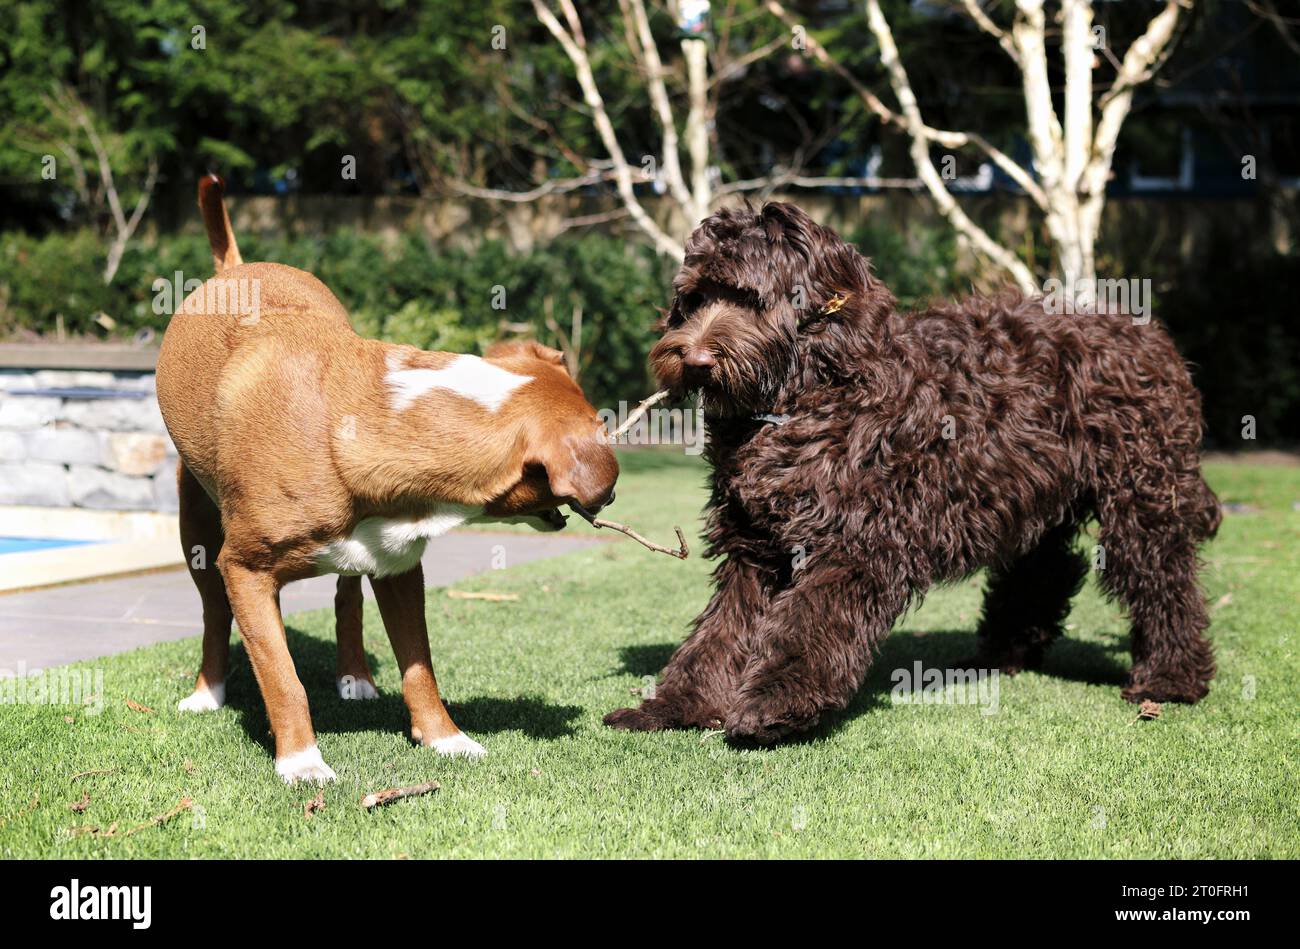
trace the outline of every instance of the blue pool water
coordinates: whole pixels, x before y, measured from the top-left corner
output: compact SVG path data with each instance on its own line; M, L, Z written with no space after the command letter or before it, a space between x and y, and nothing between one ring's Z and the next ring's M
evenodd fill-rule
M63 547L79 546L94 543L93 541L67 539L0 536L0 555L14 553L19 553Z

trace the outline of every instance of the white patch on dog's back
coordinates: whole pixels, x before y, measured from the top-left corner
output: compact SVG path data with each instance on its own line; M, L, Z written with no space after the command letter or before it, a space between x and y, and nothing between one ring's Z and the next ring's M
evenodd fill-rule
M515 389L532 380L531 376L517 375L475 356L460 354L441 369L415 368L402 368L400 357L390 357L385 381L390 390L393 407L396 411L403 411L431 389L440 388L472 400L492 412L498 411Z
M423 555L428 540L441 535L482 514L481 509L463 505L443 504L430 516L415 520L400 520L378 517L366 518L358 523L349 537L333 541L317 552L317 564L322 573L332 573L381 577L400 574L412 569Z

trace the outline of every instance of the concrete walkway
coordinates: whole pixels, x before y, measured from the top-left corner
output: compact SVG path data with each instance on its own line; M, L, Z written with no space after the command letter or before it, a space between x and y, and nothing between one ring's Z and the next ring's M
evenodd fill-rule
M201 602L187 571L179 569L0 595L0 670L17 671L20 661L30 671L123 652L154 643L195 636L201 633ZM444 586L491 569L497 546L504 546L508 564L514 565L567 553L603 542L595 539L545 535L464 532L447 535L429 543L423 562L426 586ZM292 583L281 592L282 611L286 614L332 606L337 577L330 575ZM366 580L365 596L374 600Z

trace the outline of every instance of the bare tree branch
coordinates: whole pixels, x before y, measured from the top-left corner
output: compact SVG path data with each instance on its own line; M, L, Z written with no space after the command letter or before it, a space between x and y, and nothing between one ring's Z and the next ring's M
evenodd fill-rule
M880 54L907 125L910 139L910 151L919 176L939 210L958 233L979 254L1009 274L1024 292L1033 292L1038 284L1029 268L1012 252L998 243L966 215L944 184L929 155L929 141L918 104L897 50L892 33L877 0L866 0L868 24L880 45Z
M678 134L664 80L664 69L651 29L643 0L618 0L625 19L629 19L634 28L641 60L645 63L645 79L652 107L663 136L662 171L670 193L684 209L692 208L696 202L684 180L680 164Z
M867 22L879 44L881 60L900 107L897 112L887 106L832 57L813 37L805 37L811 55L846 80L880 120L906 130L919 180L951 225L978 253L1012 275L1027 293L1036 289L1031 268L966 217L936 172L927 147L932 143L951 148L974 145L1023 188L1043 212L1061 273L1070 284L1095 279L1095 246L1118 134L1131 107L1133 89L1153 76L1169 53L1181 8L1190 7L1192 0L1167 0L1120 62L1106 49L1117 75L1109 90L1094 104L1092 73L1096 59L1092 33L1093 16L1089 0L1060 0L1060 42L1065 69L1063 102L1064 126L1055 109L1048 68L1046 19L1043 0L1015 0L1016 14L1009 33L989 16L980 0L959 0L967 15L1008 53L1021 70L1027 131L1038 179L975 133L936 129L926 125L878 0L866 0ZM778 0L765 0L764 7L793 28L797 25ZM754 182L736 182L723 187L743 192ZM792 171L784 178L797 186L800 177Z
M1051 191L1062 178L1063 171L1061 161L1062 131L1053 107L1048 73L1045 40L1045 23L1042 0L1016 0L1018 12L1011 34L1019 54L1029 137L1035 156L1037 169L1045 191Z
M1063 184L1069 190L1076 191L1091 150L1093 101L1091 71L1094 58L1091 37L1092 12L1089 0L1062 0L1062 42L1065 67Z
M1291 34L1291 27L1300 26L1300 18L1288 18L1281 15L1270 0L1259 0L1258 4L1250 0L1246 0L1246 6L1254 13L1271 24L1282 40L1293 53L1300 54L1300 42Z
M854 176L807 176L791 173L779 173L769 176L733 181L720 186L715 191L716 196L755 191L772 190L788 187L813 189L826 188L858 188L916 190L924 187L920 178L885 178L873 176L858 177Z
M1004 30L998 26L994 22L983 9L979 0L960 0L968 16L986 33L996 39L1001 47L1016 64L1020 65L1020 58L1019 53L1014 43Z
M106 284L111 282L119 266L127 245L136 230L149 203L158 178L158 166L156 160L150 157L146 179L132 214L119 229L115 238L110 247L103 277Z
M1148 25L1145 33L1131 44L1121 63L1115 79L1098 104L1103 115L1112 102L1127 93L1130 98L1134 88L1151 78L1153 71L1152 67L1161 56L1172 39L1182 8L1191 6L1191 0L1167 0L1164 8ZM1123 111L1127 114L1127 106Z
M617 173L613 169L604 171L593 171L576 178L566 179L549 179L535 188L524 191L514 191L506 189L495 189L478 187L457 179L445 178L441 179L447 188L460 194L476 198L517 203L529 203L550 195L565 194L589 185L616 179Z
M600 225L628 217L629 213L626 207L621 206L610 211L567 217L561 220L556 230L557 235L571 229Z
M1046 197L1030 172L978 134L933 128L922 123L921 129L929 140L945 148L975 147L981 150L1042 208L1046 208ZM867 107L884 122L909 133L912 127L907 118L890 108L848 70L831 56L815 38L806 33L804 40L808 50L817 61L828 67L848 83ZM799 25L778 0L766 0L766 8L793 29Z
M681 44L687 67L689 98L689 109L686 121L687 148L691 159L691 224L692 228L707 216L712 202L712 184L710 180L709 145L708 129L710 112L707 60L707 44L701 39L685 39Z
M569 30L562 26L550 9L540 0L531 0L536 15L561 45L574 67L599 136L613 164L618 193L633 220L649 237L659 252L679 260L684 258L684 247L654 222L636 197L630 168L595 80L585 49L585 39L572 0L560 0L562 11L569 24Z
M1179 0L1168 0L1163 10L1150 21L1143 35L1131 44L1124 57L1114 83L1100 101L1100 114L1088 162L1084 170L1082 189L1086 196L1082 210L1082 226L1086 235L1096 236L1099 231L1106 185L1109 178L1120 131L1130 110L1135 87L1151 75L1156 62L1168 47L1174 35L1183 5Z
M717 70L711 81L711 85L719 85L726 82L752 64L768 56L788 43L788 37L778 36L772 40L754 49L743 55L727 61L724 67Z
M70 88L58 87L46 101L47 107L70 132L80 128L89 143L95 157L102 196L108 206L113 226L113 235L109 244L102 278L107 285L114 278L126 248L137 229L149 204L158 179L159 168L155 157L148 158L146 177L135 205L128 216L122 204L109 153L97 129L91 112ZM95 201L87 174L74 141L62 141L58 145L72 167L77 190L83 201L90 207Z

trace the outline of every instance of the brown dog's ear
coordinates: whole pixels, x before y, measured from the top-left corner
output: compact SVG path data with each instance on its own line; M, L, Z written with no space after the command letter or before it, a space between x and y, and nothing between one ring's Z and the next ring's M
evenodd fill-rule
M558 498L572 499L587 507L596 507L606 499L617 480L619 468L614 452L602 438L582 438L568 435L558 439L547 439L533 446L527 455L525 464L544 468L551 493Z
M514 356L526 356L549 362L566 369L564 356L562 352L543 345L534 340L503 340L492 344L485 352L485 356L491 358L502 358Z

